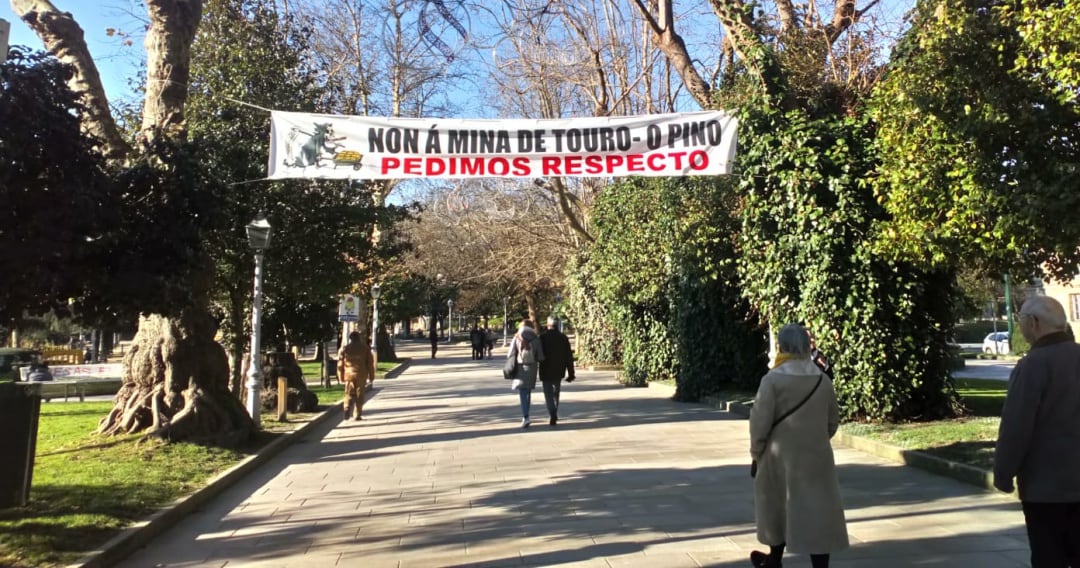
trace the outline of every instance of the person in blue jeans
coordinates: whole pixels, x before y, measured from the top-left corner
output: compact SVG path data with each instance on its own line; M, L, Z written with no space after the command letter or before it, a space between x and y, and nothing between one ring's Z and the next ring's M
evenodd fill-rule
M550 316L547 321L547 329L540 337L545 358L539 365L539 378L542 383L545 400L549 416L549 426L556 426L558 421L558 412L561 394L561 384L565 376L567 383L573 382L575 378L573 352L568 338L558 328L558 320Z
M511 388L518 391L521 410L523 417L521 427L528 428L531 423L529 415L531 403L531 392L535 388L539 369L539 363L544 360L543 346L531 320L525 319L521 324L511 343L507 357L516 359L515 372Z

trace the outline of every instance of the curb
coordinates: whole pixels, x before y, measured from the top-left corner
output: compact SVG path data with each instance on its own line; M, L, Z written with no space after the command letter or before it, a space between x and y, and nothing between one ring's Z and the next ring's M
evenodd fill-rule
M332 404L328 409L299 428L272 442L253 455L213 478L202 488L187 496L181 498L140 522L126 528L99 548L88 553L70 566L74 567L95 568L112 566L124 559L207 502L216 497L235 483L274 457L312 429L325 422L342 410L340 405Z
M395 378L404 372L411 364L412 358L404 358L399 361L398 365L390 369L384 374L383 379L391 379Z
M339 403L331 403L327 409L299 428L272 442L256 453L208 481L205 486L191 494L181 498L145 519L126 528L99 548L84 555L71 567L95 568L112 566L127 557L203 505L219 495L235 483L261 466L291 445L300 437L330 419L343 410ZM403 373L411 363L411 358L405 358L384 374L383 379L391 379Z
M905 449L875 440L838 431L835 438L838 442L848 447L898 463L963 482L994 493L1000 493L993 485L993 473L987 470L935 456L922 451ZM1018 499L1018 494L1014 491L1011 496Z
M857 436L840 430L835 434L835 440L841 445L901 464L966 483L995 494L1001 493L993 485L993 473L987 470L935 456L922 451L906 449L861 436ZM751 405L739 402L728 401L713 397L704 397L702 401L716 408L749 419ZM1015 499L1019 498L1015 490L1010 496Z

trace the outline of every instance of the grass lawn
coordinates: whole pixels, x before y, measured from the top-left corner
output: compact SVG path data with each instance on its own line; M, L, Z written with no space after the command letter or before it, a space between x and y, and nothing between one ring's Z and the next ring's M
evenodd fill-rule
M1004 403L1007 382L985 379L957 379L957 389L964 403L972 412L971 416L957 419L920 423L890 424L846 424L842 426L843 430L851 434L870 438L908 449L923 451L929 454L985 469L992 469L994 445L996 441L1001 410Z
M33 483L28 507L0 510L0 567L56 566L69 564L132 524L171 502L204 486L210 478L236 464L274 439L315 417L319 413L289 414L287 423L278 423L271 413L263 413L262 431L251 445L238 451L181 443L165 444L155 441L140 441L141 435L104 438L94 435L98 422L112 407L112 402L57 403L42 403ZM311 386L322 407L337 403L343 398L344 386L336 384L331 387ZM307 379L317 378L320 373L319 363L305 362L300 364ZM399 363L378 363L379 377Z
M299 363L306 380L310 382L318 379L321 375L321 363L317 361L303 361ZM396 362L377 362L376 367L377 377L382 377L388 371L402 363L404 360ZM330 369L331 377L336 373L336 369Z
M165 444L154 441L138 442L139 436L101 438L93 434L98 422L111 408L111 402L88 402L84 403L42 403L33 483L28 507L0 510L0 566L48 566L68 564L113 536L120 530L170 502L203 486L211 476L232 466L274 438L275 434L263 433L250 447L237 451L181 443Z

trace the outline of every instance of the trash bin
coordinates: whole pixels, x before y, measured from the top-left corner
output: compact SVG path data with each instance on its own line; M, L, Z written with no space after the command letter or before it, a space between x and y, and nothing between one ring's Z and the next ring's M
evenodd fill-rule
M0 509L17 506L24 506L28 500L34 464L41 401L40 392L41 385L37 383L28 384L9 382L0 382L0 463Z

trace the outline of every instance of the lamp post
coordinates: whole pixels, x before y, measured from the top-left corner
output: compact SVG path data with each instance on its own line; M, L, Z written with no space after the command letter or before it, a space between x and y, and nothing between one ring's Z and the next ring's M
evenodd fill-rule
M261 363L259 359L263 292L263 259L265 250L269 247L271 227L264 214L260 212L257 218L247 225L246 229L249 245L253 249L255 258L254 293L252 311L252 336L250 365L248 371L247 392L247 409L254 423L256 429L260 429L260 413L261 407L260 392L262 385Z
M504 297L504 306L503 329L503 348L507 347L508 325L508 312L507 308L509 297Z
M452 342L452 326L453 318L452 311L454 303L453 299L448 299L447 303L448 307L448 344Z
M371 294L373 301L373 311L372 336L371 345L373 352L377 354L377 331L379 323L378 308L378 301L381 295L379 284L375 283L372 287Z
M561 292L557 292L555 298L555 306L552 312L556 312L559 308L563 300L563 296ZM556 318L556 329L560 332L562 332L562 318L557 315L553 314Z

